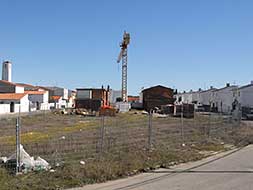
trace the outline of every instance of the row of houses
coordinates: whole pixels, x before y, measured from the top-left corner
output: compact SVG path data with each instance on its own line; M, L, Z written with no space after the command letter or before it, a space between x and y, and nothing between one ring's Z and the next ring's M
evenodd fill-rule
M240 107L241 108L242 107L253 108L253 80L250 84L242 86L234 85L230 85L228 82L225 87L217 89L218 88L211 87L207 90L203 90L199 89L198 91L191 91L187 92L179 93L175 95L176 103L184 103L193 104L198 108L202 109L204 111L211 111L224 113L229 114L234 110L236 105Z
M28 84L22 83L15 83L11 81L11 72L12 64L8 61L4 61L2 69L2 80L0 80L0 114L10 113L25 112L30 112L38 110L45 110L61 108L74 107L75 92L68 90L64 88L56 87L52 87L36 86Z
M46 110L63 108L67 108L74 107L75 92L67 90L66 94L66 89L58 87L49 87L35 86L28 84L19 83L15 83L3 80L0 80L0 113L8 113L25 112L29 112L39 110Z

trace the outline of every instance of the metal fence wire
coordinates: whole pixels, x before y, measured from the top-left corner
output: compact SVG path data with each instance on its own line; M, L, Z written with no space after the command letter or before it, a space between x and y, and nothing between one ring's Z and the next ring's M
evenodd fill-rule
M191 147L209 141L217 141L227 143L235 143L231 141L246 139L245 136L249 135L249 126L233 120L229 117L225 117L217 114L201 115L196 114L194 118L190 119L169 117L162 117L157 114L150 113L146 115L135 113L124 116L124 114L116 117L86 117L74 115L57 115L50 113L37 115L27 116L21 117L18 125L20 130L20 137L17 133L15 125L16 117L6 118L1 118L0 123L0 156L2 160L7 158L14 154L17 154L17 148L16 143L22 144L27 153L36 158L38 156L48 161L52 166L67 163L77 162L81 160L103 158L106 154L119 155L125 152L138 151L151 151L159 148L164 147L169 151L179 150L185 147ZM13 162L11 167L16 167L18 162Z

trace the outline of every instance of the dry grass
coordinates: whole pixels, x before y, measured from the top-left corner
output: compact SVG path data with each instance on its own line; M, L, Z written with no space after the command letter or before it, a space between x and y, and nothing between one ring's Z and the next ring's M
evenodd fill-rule
M7 173L5 169L0 169L0 188L9 189L18 189L22 190L31 189L57 189L77 186L109 180L127 176L159 167L169 167L174 164L182 162L186 162L200 159L207 156L212 152L217 152L227 150L224 146L228 143L238 145L244 145L250 142L253 136L253 130L248 126L241 125L240 127L235 128L231 125L223 122L222 118L218 116L213 117L205 116L198 116L194 119L188 119L184 120L184 129L182 138L181 123L180 118L153 118L152 138L151 140L153 147L152 151L147 151L148 143L148 116L132 112L121 114L114 118L105 118L104 125L104 138L101 138L102 119L94 117L85 117L73 115L56 115L51 113L22 117L22 133L21 138L25 148L32 156L40 156L48 160L53 167L56 163L60 163L60 167L56 167L56 172L52 173L46 172L31 173L24 175L14 177ZM15 119L5 119L0 122L0 132L2 135L0 139L0 156L8 156L14 152L14 146L7 146L15 143ZM82 165L79 164L80 160L84 160L86 164ZM186 145L182 147L182 142ZM3 151L6 155L1 154Z

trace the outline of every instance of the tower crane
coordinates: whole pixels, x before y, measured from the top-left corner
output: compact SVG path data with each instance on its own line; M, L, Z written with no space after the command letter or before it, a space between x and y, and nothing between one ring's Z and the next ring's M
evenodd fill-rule
M123 40L120 44L121 50L118 57L117 62L119 64L122 59L122 98L123 102L127 102L128 101L127 96L127 56L127 48L130 42L130 34L125 31L123 35Z

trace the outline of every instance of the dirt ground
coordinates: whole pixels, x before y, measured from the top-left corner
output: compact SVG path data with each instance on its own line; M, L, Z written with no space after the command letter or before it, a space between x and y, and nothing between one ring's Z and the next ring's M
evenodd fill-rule
M149 115L141 114L141 112L132 111L124 114L119 114L115 117L86 117L78 115L66 115L51 113L43 113L35 115L26 115L21 117L21 142L26 150L30 155L35 157L39 156L47 160L53 168L55 172L47 176L48 172L33 173L29 174L31 179L27 178L23 182L23 187L19 189L25 189L32 184L33 189L46 189L39 185L39 179L45 178L46 182L51 181L48 185L49 189L63 188L77 186L91 183L104 181L130 175L157 167L168 167L177 163L200 159L216 152L232 148L234 146L241 146L251 143L253 131L251 124L239 123L228 120L218 115L208 116L196 115L195 119L185 119L169 117L161 118L154 116L150 119ZM1 118L0 123L0 156L9 156L15 152L15 117ZM22 180L24 176L13 179L13 183L6 186L15 189L15 184ZM3 168L2 173L3 177L8 178L9 174ZM80 161L86 163L81 166Z

